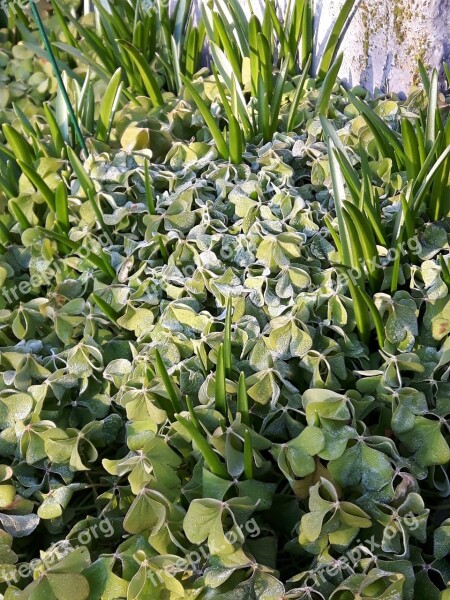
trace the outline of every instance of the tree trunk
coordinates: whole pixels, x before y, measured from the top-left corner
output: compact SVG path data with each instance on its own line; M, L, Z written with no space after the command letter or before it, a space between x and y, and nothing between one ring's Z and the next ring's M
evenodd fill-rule
M409 88L419 81L418 60L422 61L428 70L434 67L442 69L442 61L448 58L450 49L449 29L450 21L450 0L359 0L355 15L347 31L342 48L345 55L340 75L352 85L360 84L372 91L377 88L393 92L408 92ZM328 32L344 0L316 0L316 28L317 38L319 45Z

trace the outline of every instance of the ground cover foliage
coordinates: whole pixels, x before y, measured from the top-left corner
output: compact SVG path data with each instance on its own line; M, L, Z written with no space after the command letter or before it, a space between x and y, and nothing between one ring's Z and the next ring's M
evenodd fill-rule
M313 46L310 2L291 2L284 24L269 3L262 19L246 16L236 1L203 6L203 19L196 25L188 2L179 2L172 18L164 4L98 3L97 12L79 17L70 6L59 3L42 15L88 150L81 151L35 25L20 8L1 31L0 156L0 364L0 576L4 599L193 599L445 599L450 578L449 460L450 366L449 178L447 100L438 90L437 74L422 69L422 83L403 98L340 88L338 43L354 2L345 3L314 78L310 77ZM209 40L211 63L203 65L202 48Z

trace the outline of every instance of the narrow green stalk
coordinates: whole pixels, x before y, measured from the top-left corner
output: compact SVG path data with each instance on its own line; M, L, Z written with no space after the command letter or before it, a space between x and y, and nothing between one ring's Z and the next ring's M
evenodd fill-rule
M202 455L206 464L212 473L224 479L228 479L228 472L225 466L211 447L208 442L196 428L194 424L190 422L185 418L178 414L174 416L180 424L186 429L193 441Z
M32 227L30 223L25 215L17 203L10 199L9 206L11 211L15 216L20 226L23 231Z
M170 399L174 412L178 412L182 409L181 404L178 393L166 369L158 350L156 348L155 352L157 369L162 380L165 388Z
M194 408L190 399L188 395L186 395L186 402L191 420L195 426L198 431L201 432L201 426L196 414Z
M169 255L164 244L163 239L161 234L158 234L158 244L161 255L163 260L165 264L167 264L169 257Z
M52 65L55 77L57 80L59 88L63 98L79 143L86 155L88 155L88 151L86 146L74 112L60 74L54 54L36 5L32 0L29 2L32 14L36 22L38 29Z
M224 352L224 348L223 344L220 344L217 355L216 377L215 382L215 407L218 412L220 412L225 418L227 413L226 392L225 367Z
M11 243L10 240L10 235L9 231L5 225L1 220L0 222L0 242L4 245L8 245Z
M82 246L81 242L76 242L70 239L67 235L63 235L52 230L49 230L39 226L36 228L43 233L49 238L71 249L72 251L77 252ZM99 256L89 249L89 254L84 258L89 261L113 280L116 274L113 268L107 260L103 252Z
M223 350L225 370L226 376L230 377L232 365L231 342L231 331L232 311L232 307L231 296L228 297L226 312L225 325L224 333Z
M247 479L253 479L254 475L253 474L253 450L251 438L248 428L247 430L246 428L244 436L244 472Z
M107 316L109 320L116 324L119 317L119 313L112 308L108 303L99 296L93 292L92 297L93 299L102 312Z
M243 372L241 372L239 378L238 384L237 405L237 412L241 414L241 421L246 425L250 425L249 411L248 402L248 398L245 381L245 376Z

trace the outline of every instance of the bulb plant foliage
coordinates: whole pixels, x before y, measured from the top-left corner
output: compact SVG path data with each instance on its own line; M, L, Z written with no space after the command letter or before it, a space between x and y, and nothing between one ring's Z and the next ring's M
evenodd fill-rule
M309 0L290 1L283 19L271 1L258 17L236 0L204 2L200 21L189 1L178 1L170 13L163 2L100 2L80 19L76 3L55 3L41 14L88 152L81 149L34 24L20 7L0 32L0 153L0 592L5 600L176 600L321 599L448 600L450 539L449 500L450 233L448 100L440 90L437 74L420 65L422 84L412 88L405 100L378 92L373 98L361 88L343 89L338 79L342 34L355 6L345 2L319 61L312 43L312 6Z

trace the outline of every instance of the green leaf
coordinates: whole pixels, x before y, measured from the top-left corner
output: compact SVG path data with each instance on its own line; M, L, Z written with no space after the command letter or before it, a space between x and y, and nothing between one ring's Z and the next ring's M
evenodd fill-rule
M366 490L379 490L390 483L393 471L389 460L383 453L370 447L365 442L360 442L345 451L341 457L331 461L328 465L329 472L335 481L341 485L348 488L354 488L360 485Z
M227 415L226 383L226 371L224 355L224 348L223 344L220 344L217 354L217 360L215 382L215 390L214 394L215 400L215 407L225 418Z
M228 473L226 467L219 459L216 453L212 449L206 440L193 424L179 414L174 416L187 432L195 444L202 455L206 464L212 473L224 479L228 479Z
M296 89L295 93L290 109L286 126L286 131L289 132L293 130L294 128L298 110L298 106L302 98L305 84L307 79L309 75L309 70L312 60L311 54L307 59L302 73L301 78Z
M450 554L450 519L446 519L434 532L434 551L433 553L436 559L441 559Z
M70 227L69 218L68 199L66 186L62 180L56 187L55 200L55 214L57 222L60 227L62 231L67 233Z
M324 79L329 71L338 51L343 38L343 33L348 25L347 20L355 4L355 0L346 0L341 7L337 18L330 33L327 43L323 52L322 57L317 72L317 78L320 80Z
M108 229L104 222L101 210L96 200L96 191L93 183L80 160L71 147L67 147L68 157L74 172L82 188L92 207L98 221L104 230L108 232Z
M150 534L154 534L161 530L166 521L167 515L167 509L164 498L160 498L160 494L144 487L135 498L126 515L123 522L123 527L128 533L137 534L144 531L150 532Z
M438 74L436 69L433 69L429 90L427 91L428 99L428 105L425 138L426 148L428 152L432 147L435 141L436 133L435 127L436 127L437 100L438 96Z
M230 377L231 373L232 363L231 340L232 309L232 299L229 295L227 302L225 324L224 330L223 351L223 356L226 376Z
M166 369L164 363L158 350L156 348L155 351L156 365L159 374L163 382L168 395L172 405L173 414L181 410L181 405L179 393L178 389L174 385L171 378Z
M243 372L241 372L239 378L238 386L237 409L238 413L240 413L242 422L243 424L248 425L250 424L249 412L247 391L246 386L245 380L245 376Z
M362 101L349 90L346 90L346 94L352 103L363 115L378 144L383 157L390 157L400 167L406 163L404 151L401 143L397 135L366 103Z
M333 88L334 88L343 59L343 54L340 54L336 59L324 78L320 91L319 99L318 99L316 107L316 114L326 117L328 113L329 104Z
M333 188L333 192L340 237L342 250L342 259L345 266L351 267L352 265L350 243L351 245L351 240L343 210L346 198L342 173L336 158L334 142L328 137L328 156L330 165L330 169Z
M17 132L8 124L4 122L2 129L5 137L15 156L16 160L20 160L24 163L29 164L35 159L35 154L31 145Z
M155 107L163 105L164 101L160 89L160 87L156 79L140 51L129 41L120 39L116 41L125 53L126 53L137 68L142 79L146 91L150 99Z
M253 480L253 450L251 437L249 432L246 428L244 436L244 471L246 479Z
M100 140L106 142L109 140L110 133L114 118L120 98L123 83L121 82L122 74L121 68L118 68L112 77L107 87L101 103L100 108L96 131L96 137Z
M233 547L227 540L224 534L222 522L223 504L221 501L210 499L198 499L191 502L183 522L183 527L186 535L190 542L196 544L201 544L207 540L211 552L218 555L229 554Z
M408 431L399 435L399 437L410 453L414 455L414 458L420 466L425 467L436 465L447 464L450 460L450 448L440 430L442 424L438 421L434 421L421 416L416 416L414 427Z
M192 83L185 77L181 74L181 78L186 88L196 104L204 120L210 131L216 145L219 153L225 160L229 160L229 152L226 141L214 119L212 116L208 107L199 94Z
M54 194L42 178L38 174L34 169L24 162L18 158L17 162L23 172L29 180L34 186L42 195L51 211L55 212L55 198Z

